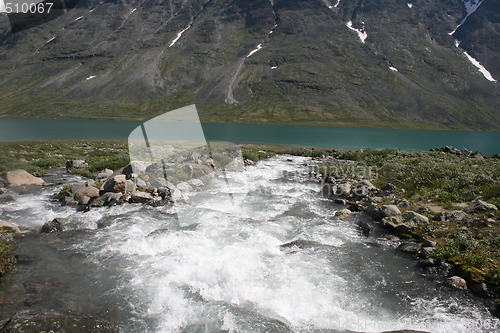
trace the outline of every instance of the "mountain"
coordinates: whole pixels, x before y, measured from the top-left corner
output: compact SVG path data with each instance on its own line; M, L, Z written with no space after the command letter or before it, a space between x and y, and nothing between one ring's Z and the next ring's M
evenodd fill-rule
M5 14L0 19L0 116L132 119L147 119L179 107L196 103L203 121L370 127L432 128L499 131L500 127L500 68L500 0L170 0L80 0L73 9L42 24L14 33Z

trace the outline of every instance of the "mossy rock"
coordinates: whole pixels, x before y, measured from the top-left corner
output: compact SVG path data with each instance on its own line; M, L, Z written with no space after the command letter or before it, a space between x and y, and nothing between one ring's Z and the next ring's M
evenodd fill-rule
M465 265L458 264L457 267L457 271L460 276L464 278L467 282L471 282L477 284L485 282L487 274L483 271L477 268Z

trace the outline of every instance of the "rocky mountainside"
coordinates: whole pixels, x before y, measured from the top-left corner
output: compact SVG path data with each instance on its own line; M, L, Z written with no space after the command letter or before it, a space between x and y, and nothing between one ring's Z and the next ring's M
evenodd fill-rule
M500 0L172 0L80 0L73 9L40 25L13 33L7 15L0 16L0 116L61 117L147 119L175 108L196 103L203 121L384 127L500 130L500 61Z

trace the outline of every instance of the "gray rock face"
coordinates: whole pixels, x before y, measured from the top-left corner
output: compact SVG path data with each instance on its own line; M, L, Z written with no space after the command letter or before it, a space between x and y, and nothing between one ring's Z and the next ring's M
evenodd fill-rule
M3 233L19 233L20 231L19 227L16 225L12 223L2 220L0 220L0 234Z
M6 184L7 185L11 186L34 185L40 185L44 183L43 179L36 177L24 170L18 169L19 170L9 171L5 173L3 178Z

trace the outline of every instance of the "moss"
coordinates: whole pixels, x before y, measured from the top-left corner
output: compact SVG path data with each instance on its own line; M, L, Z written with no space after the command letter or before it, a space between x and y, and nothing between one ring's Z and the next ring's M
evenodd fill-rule
M1 278L11 270L14 266L16 261L12 251L14 249L13 248L12 244L2 240L0 240L0 278Z
M68 193L71 192L72 188L72 186L70 185L64 185L62 189L59 191L57 195L56 194L57 199L61 200L65 198Z

